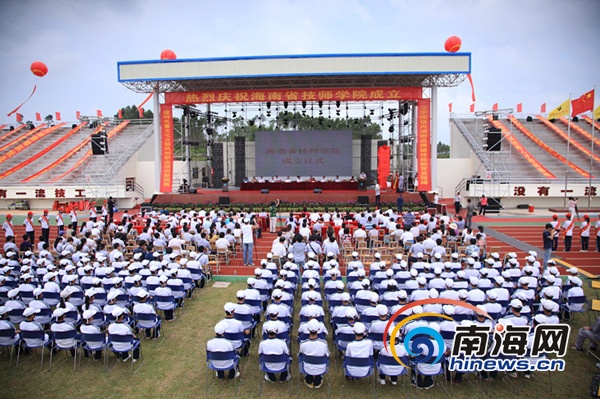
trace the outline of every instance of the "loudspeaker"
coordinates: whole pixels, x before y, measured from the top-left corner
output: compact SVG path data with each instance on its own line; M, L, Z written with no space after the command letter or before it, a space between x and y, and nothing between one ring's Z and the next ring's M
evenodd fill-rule
M262 189L260 190L261 194L267 194L271 191L268 189Z
M230 197L219 197L219 205L229 205L230 203Z
M97 133L92 135L91 136L92 154L95 155L103 155L108 153L107 140L106 135L102 133Z
M316 189L313 189L313 193L318 194L322 193L322 189L318 188L314 188Z
M369 197L367 196L358 196L358 203L361 204L369 204Z
M487 150L490 151L500 151L501 149L501 130L496 128L490 128L488 134L487 133L488 140L487 142L488 146Z

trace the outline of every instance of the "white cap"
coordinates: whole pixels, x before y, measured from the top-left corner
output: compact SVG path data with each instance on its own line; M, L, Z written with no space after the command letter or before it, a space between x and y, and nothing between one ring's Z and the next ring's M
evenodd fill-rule
M456 274L457 277L462 278L464 279L466 276L466 274L464 270L459 270Z
M583 285L582 280L578 277L571 277L570 275L569 279L573 285L579 286L579 287Z
M42 288L38 287L34 289L33 292L34 297L36 297L43 293L44 292Z
M240 299L244 299L246 298L246 294L244 290L238 290L236 294L236 298Z
M136 296L140 298L144 298L150 295L149 294L145 289L141 289L136 292Z
M343 281L337 281L336 283L336 287L334 287L338 290L342 290L344 289L344 285Z
M532 250L528 251L529 254L535 258L537 258L538 255L536 251Z
M340 295L340 300L344 302L350 301L350 297L349 293L345 292Z
M420 305L418 305L412 308L413 315L414 314L419 314L423 313L423 307Z
M378 304L376 307L377 312L379 316L384 316L388 314L388 310L387 306L382 304Z
M518 299L514 299L510 301L510 306L514 308L519 308L519 309L523 307L522 301Z
M374 256L376 259L380 259L382 255L380 254L382 253L376 252L374 255Z
M316 287L317 285L316 280L314 278L310 278L307 282L307 285L311 287Z
M434 274L437 275L441 275L442 272L442 268L438 267L435 267L434 270Z
M226 330L227 324L225 321L221 321L217 323L214 328L215 334L222 335L224 334Z
M370 296L370 302L373 303L377 303L379 300L379 295L377 293L373 292L372 292Z
M386 272L386 276L389 277L393 276L394 272L392 269L388 269Z
M452 279L448 278L446 278L445 281L445 286L448 288L452 288L454 284L454 281Z
M530 255L524 258L526 259L526 260L531 263L535 262L535 257Z
M452 305L444 305L442 308L444 313L449 316L450 316L454 315L455 311L455 307Z
M262 269L258 268L255 268L254 273L257 276L262 276Z
M235 304L231 302L227 302L226 304L225 302L224 308L225 312L230 313L234 312L235 310Z
M416 254L417 258L423 258L423 254L424 253L420 252Z
M247 284L253 286L255 284L256 280L254 277L249 277L247 280Z
M537 324L543 324L547 323L548 319L547 318L544 314L536 314L533 318L533 319L536 323Z
M468 257L467 259L467 263L470 265L474 265L475 263L475 259L472 257Z
M267 307L266 312L267 314L272 315L278 315L280 311L280 306L276 304L271 304Z
M433 298L434 299L439 297L439 293L437 289L433 288L432 287L429 291L429 298Z
M363 288L371 286L370 285L370 281L366 279L364 279L361 283L361 284L363 287Z
M111 290L107 295L107 300L110 301L117 298L119 294L119 291L117 290Z
M417 277L419 273L418 270L413 268L414 269L411 269L409 273L410 273L411 277Z
M434 256L435 258L439 260L439 259L443 258L442 257L441 253L437 252L439 253L435 253Z
M61 307L57 308L53 311L52 315L54 318L58 318L63 316L67 311L67 309L65 308L59 308Z
M364 269L360 269L357 271L357 275L360 276L364 277L365 275L365 271Z
M306 327L309 332L313 332L314 333L319 331L320 327L320 326L319 322L315 319L311 319L311 320L307 322Z
M573 267L572 267L568 269L567 272L568 273L575 275L579 274L578 273L578 272L577 268Z
M353 251L351 255L353 256L351 257L355 257L355 258L359 256L359 253L355 251Z
M281 289L274 289L272 293L272 298L281 298L283 293Z
M364 324L360 322L356 322L354 325L353 330L354 333L358 335L362 335L365 334L366 330L366 328Z
M310 291L307 296L309 300L316 301L318 299L319 295L316 291Z
M267 333L276 334L279 332L279 325L277 322L273 321L266 321L263 326L264 329Z
M334 253L330 251L329 251L326 256L329 257L334 257Z
M488 290L486 294L487 294L488 299L496 300L498 296L498 295L497 291L493 290Z
M95 309L91 308L86 310L85 310L82 315L83 319L87 320L91 318L97 313Z
M356 319L358 316L357 312L355 308L352 307L347 309L345 314L346 318L352 319Z
M468 296L468 291L464 289L462 289L458 291L458 294L459 298L464 299L466 299Z
M426 278L423 276L418 276L416 280L419 285L425 285L427 282Z
M28 317L32 315L40 312L40 309L29 307L23 311L23 315L24 317Z
M529 278L525 277L521 277L518 282L519 282L520 285L529 285Z
M553 285L555 283L556 279L556 277L555 276L551 274L548 274L544 276L545 280L549 283Z
M478 286L479 282L479 278L475 276L471 276L469 280L470 284L473 286Z

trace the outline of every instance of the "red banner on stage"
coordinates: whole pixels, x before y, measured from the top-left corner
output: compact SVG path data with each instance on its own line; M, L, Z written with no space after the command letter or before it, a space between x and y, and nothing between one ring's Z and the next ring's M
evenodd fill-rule
M390 146L385 145L378 147L378 182L383 190L387 187L387 178L390 172Z
M174 148L174 134L173 125L172 106L169 104L161 104L160 107L161 133L161 140L162 144L161 149L161 166L160 187L160 191L164 193L172 192L173 176Z
M417 169L418 191L432 191L431 172L431 136L430 113L430 99L423 99L418 101L417 128Z
M422 98L422 87L384 87L380 88L353 88L333 89L329 88L285 89L250 90L222 90L191 92L165 92L165 103L171 104L227 103L232 102L271 102L286 101L290 102L299 101L370 101L393 100L417 100Z

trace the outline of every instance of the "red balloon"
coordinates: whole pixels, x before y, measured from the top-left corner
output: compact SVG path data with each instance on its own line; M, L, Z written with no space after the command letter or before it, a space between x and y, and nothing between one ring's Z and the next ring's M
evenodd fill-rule
M39 77L42 77L46 75L48 71L48 67L42 62L38 61L36 61L31 64L30 68L33 74Z
M453 53L459 51L461 46L461 39L457 36L450 36L445 42L444 48L445 47L446 52L451 52Z
M163 60L174 60L177 58L175 53L171 50L170 49L166 49L161 52L160 59Z

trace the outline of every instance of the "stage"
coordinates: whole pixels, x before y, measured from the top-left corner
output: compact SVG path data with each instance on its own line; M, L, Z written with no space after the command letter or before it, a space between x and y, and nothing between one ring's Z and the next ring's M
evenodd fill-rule
M259 204L267 204L278 199L283 202L304 203L326 203L349 204L355 205L359 203L359 197L366 197L369 205L375 205L375 195L374 190L359 191L355 190L324 190L320 193L315 193L311 190L296 190L274 191L263 193L259 191L242 191L230 187L229 192L224 192L220 189L198 189L196 193L178 193L158 194L154 196L151 202L153 204L222 204L227 201L232 204L240 203ZM403 192L404 203L424 203L417 192ZM392 192L381 192L381 203L396 203L399 194ZM429 201L433 200L433 195L428 194Z

